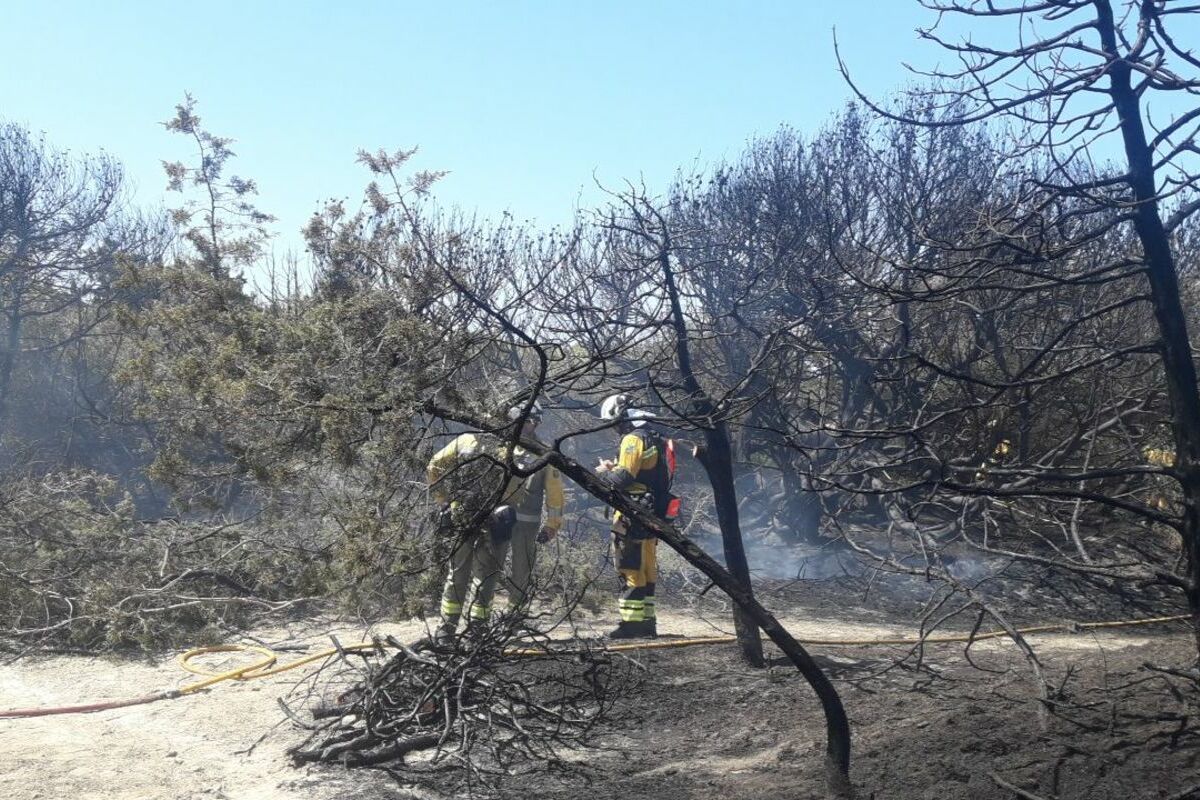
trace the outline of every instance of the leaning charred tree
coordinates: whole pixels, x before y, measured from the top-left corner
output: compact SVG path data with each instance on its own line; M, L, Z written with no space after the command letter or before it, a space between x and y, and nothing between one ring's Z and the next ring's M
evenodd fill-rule
M922 486L966 498L957 508L995 509L994 499L1011 506L1037 499L1048 507L1076 503L1073 517L1061 524L1074 552L1048 560L1087 575L1115 577L1135 573L1182 589L1191 609L1198 648L1200 644L1200 399L1175 251L1199 203L1194 158L1200 107L1185 107L1150 137L1143 102L1153 96L1187 100L1200 90L1200 62L1172 37L1173 24L1196 7L1157 0L1041 0L1000 5L988 0L920 0L943 19L1008 20L1020 26L1017 46L950 41L934 26L921 33L959 58L962 68L925 73L936 82L922 116L871 106L892 120L933 130L993 120L1015 142L997 166L996 193L976 214L976 222L951 238L922 230L929 259L896 259L898 272L916 280L864 282L894 302L923 305L923 325L939 325L940 345L917 343L920 325L912 325L913 340L896 354L894 376L924 372L961 397L955 404L930 393L921 418L909 417L908 426L879 425L883 435L906 439L905 456L889 459L914 489ZM1100 555L1078 535L1079 503L1096 504L1141 525L1175 530L1182 545L1182 559L1149 564L1138 543ZM937 428L955 419L973 432L976 449L939 447ZM1091 158L1118 135L1125 159L1117 169L1095 168ZM1152 432L1158 418L1167 420L1174 453L1140 456L1155 447ZM1173 497L1156 500L1129 487L1161 479L1174 481ZM881 485L877 464L859 464L857 475ZM1083 414L1047 425L1054 412L1072 406ZM956 303L971 310L969 318L946 311Z
M531 467L530 472L548 465L556 468L590 494L645 526L728 595L745 615L772 640L797 668L812 688L821 703L827 726L826 766L830 789L840 796L849 793L849 775L851 736L848 720L836 688L800 643L756 599L748 587L675 528L630 500L628 496L616 491L585 467L559 450L560 440L550 447L535 440L521 439L523 445L540 456L539 462ZM467 424L477 429L494 430L503 427L504 423L431 403L425 408L429 413L444 419Z

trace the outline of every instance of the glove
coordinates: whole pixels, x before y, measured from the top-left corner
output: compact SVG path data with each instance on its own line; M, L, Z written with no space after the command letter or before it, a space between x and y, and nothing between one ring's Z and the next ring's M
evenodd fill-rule
M555 529L547 527L542 527L536 536L536 542L539 544L545 544L557 537L558 531Z
M511 540L516 520L516 515L514 510L511 506L505 505L497 508L490 515L488 524L492 542L494 546L502 545Z

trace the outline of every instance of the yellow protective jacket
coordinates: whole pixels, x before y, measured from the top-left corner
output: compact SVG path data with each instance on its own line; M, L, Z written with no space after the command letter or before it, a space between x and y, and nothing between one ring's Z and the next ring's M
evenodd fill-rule
M635 430L622 437L617 463L610 474L609 482L615 488L633 495L649 494L653 497L655 513L663 517L670 499L670 487L671 477L667 462L666 440L649 430Z

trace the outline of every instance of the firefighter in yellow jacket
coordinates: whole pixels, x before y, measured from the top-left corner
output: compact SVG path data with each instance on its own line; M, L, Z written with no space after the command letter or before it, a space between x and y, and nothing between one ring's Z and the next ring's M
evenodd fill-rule
M493 598L509 547L515 536L518 551L514 553L514 571L510 587L510 602L514 602L514 589L519 589L516 602L523 602L528 587L537 540L551 540L561 525L563 491L561 477L551 468L545 468L528 477L509 474L503 466L507 458L507 447L493 436L465 432L436 453L428 464L427 475L432 499L443 507L438 521L442 534L455 537L450 566L442 594L438 638L453 637L462 616L469 588L473 588L472 602L468 610L470 624L485 623L490 617ZM533 405L521 434L532 437L541 416L541 405ZM528 467L534 456L518 446L513 451L513 463L519 467ZM534 510L540 512L542 502L546 507L545 523L530 530ZM480 526L471 527L486 501L495 504ZM507 409L511 419L520 418L521 405Z
M617 429L622 435L617 461L603 460L598 470L612 487L626 493L657 516L670 521L677 513L678 501L670 492L675 467L674 443L657 432L648 422L654 415L633 407L627 395L612 395L601 406L601 419L618 421ZM615 511L613 519L614 550L618 569L624 580L626 588L619 601L620 622L609 638L653 637L657 635L655 594L657 574L656 552L658 540L651 531Z

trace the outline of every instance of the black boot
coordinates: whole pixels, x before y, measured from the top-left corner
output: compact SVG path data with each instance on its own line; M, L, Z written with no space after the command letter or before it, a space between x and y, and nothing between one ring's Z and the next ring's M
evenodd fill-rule
M618 624L617 628L608 634L609 639L654 638L657 636L656 629L656 625L654 621L645 621L627 622L623 621Z

